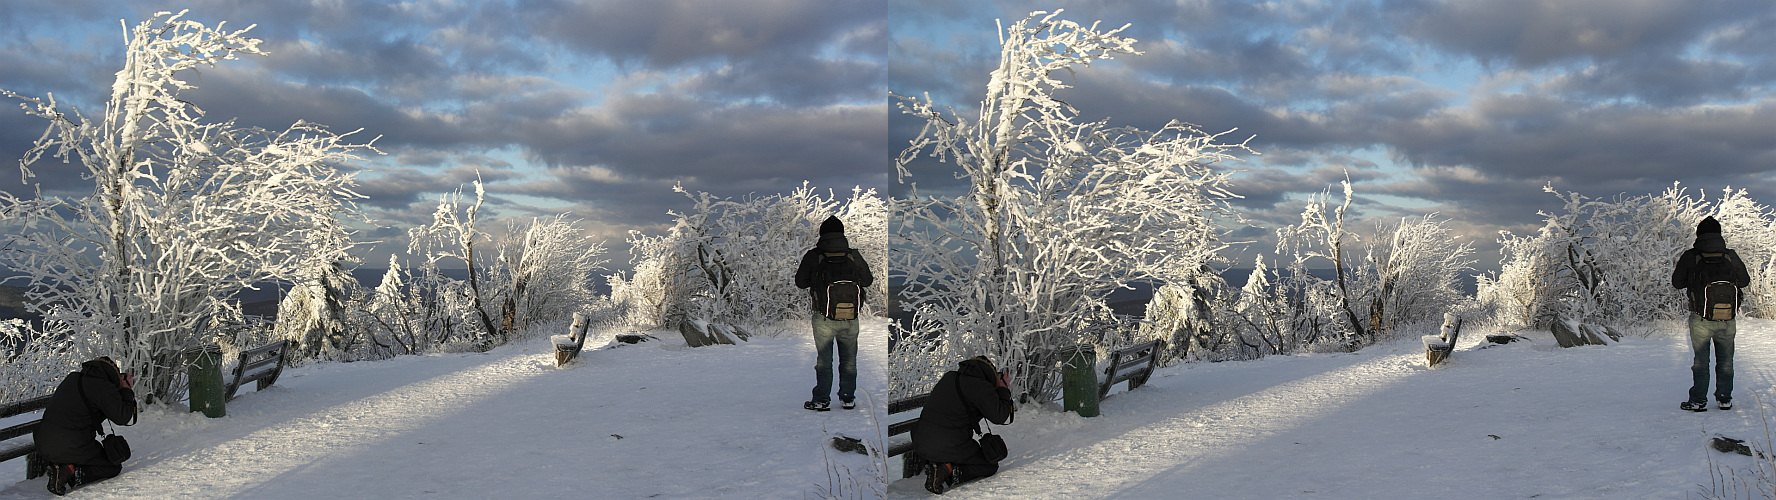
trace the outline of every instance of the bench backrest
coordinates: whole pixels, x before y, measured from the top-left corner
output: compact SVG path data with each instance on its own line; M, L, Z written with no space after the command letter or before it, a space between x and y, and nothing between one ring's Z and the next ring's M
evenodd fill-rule
M0 463L23 456L27 456L26 479L32 479L40 475L41 464L36 463L34 456L35 444L31 441L9 444L5 441L31 434L40 423L40 419L32 420L0 429ZM19 401L0 404L0 418L11 417L45 409L52 396L46 395Z
M923 462L915 453L911 453L915 446L910 440L896 441L892 437L904 434L909 434L917 424L922 409L929 397L929 392L904 399L891 401L888 406L890 421L888 434L892 443L889 445L888 456L902 456L902 478L913 477L921 472ZM897 421L895 415L910 415L910 417Z
M1099 399L1106 397L1111 387L1120 381L1129 381L1128 390L1134 390L1146 382L1157 365L1166 345L1164 340L1158 339L1115 351L1111 354L1109 366L1106 370L1106 377L1099 387Z
M285 351L289 344L289 340L280 340L254 349L243 351L239 354L238 362L233 372L233 380L226 388L225 399L232 400L242 384L251 381L257 381L257 389L262 390L272 385L282 372Z
M888 409L890 420L887 436L892 437L910 433L919 420L917 411L922 409L929 396L929 392L900 400L890 401ZM912 449L912 444L909 440L891 445L889 451L889 456L900 455ZM898 419L894 416L898 414L910 414L910 418Z
M556 345L556 356L557 366L561 366L576 359L583 347L589 334L590 322L582 312L574 312L568 335L572 338L573 343L571 348L561 345Z
M20 401L0 404L0 418L5 418L42 410L46 407L51 397L50 394ZM0 441L2 441L29 434L35 429L40 420L31 421L0 429Z
M928 393L890 402L888 410L891 421L889 428L889 436L894 436L910 432L917 422L919 418L916 414L902 421L894 421L893 415L922 409L929 397Z

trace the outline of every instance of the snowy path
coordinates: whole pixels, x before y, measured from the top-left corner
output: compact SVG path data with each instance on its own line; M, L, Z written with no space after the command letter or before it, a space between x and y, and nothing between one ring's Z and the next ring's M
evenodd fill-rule
M223 420L161 409L145 414L138 426L122 429L137 452L120 477L77 490L69 498L710 498L795 498L830 483L821 451L827 433L873 437L874 429L866 411L807 412L799 407L811 388L813 348L804 322L791 333L737 345L689 349L675 333L656 332L662 341L585 352L577 364L557 370L546 335L481 354L403 357L381 362L319 364L291 370L272 389L233 400ZM879 394L885 390L885 322L866 322L861 343L860 389ZM48 498L41 479L24 482L22 459L0 464L0 498ZM833 455L858 475L868 475L868 459Z
M1185 365L1161 370L1142 390L1115 395L1103 403L1101 417L1087 419L1049 409L1026 409L1013 426L996 426L1013 451L997 476L959 487L954 494L974 498L1680 498L1711 482L1704 438L1713 433L1763 442L1765 433L1752 393L1759 393L1776 419L1776 322L1746 320L1738 335L1736 410L1693 413L1677 410L1689 384L1689 348L1676 336L1570 349L1550 348L1551 336L1532 337L1540 347L1520 343L1478 350L1478 334L1462 342L1452 363L1427 370L1417 341L1371 348L1358 353L1276 357L1251 362ZM893 482L892 497L926 496L917 478ZM1712 454L1719 463L1746 467L1748 458ZM1683 326L1673 322L1665 331L1679 332Z

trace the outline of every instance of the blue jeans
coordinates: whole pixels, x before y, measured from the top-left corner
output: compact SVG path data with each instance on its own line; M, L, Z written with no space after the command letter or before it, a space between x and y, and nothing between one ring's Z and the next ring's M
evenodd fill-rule
M858 320L841 321L828 319L823 314L815 313L812 317L812 329L817 352L815 367L817 383L813 390L812 401L829 401L832 388L832 362L835 340L838 348L839 372L838 398L842 401L854 401L857 376L857 346L860 327Z
M1712 346L1715 360L1713 372L1717 380L1714 394L1717 401L1730 401L1733 385L1733 354L1736 331L1736 320L1720 321L1710 321L1702 318L1699 314L1691 313L1689 319L1690 341L1694 356L1692 366L1693 384L1689 391L1689 402L1705 403L1710 379L1710 351Z

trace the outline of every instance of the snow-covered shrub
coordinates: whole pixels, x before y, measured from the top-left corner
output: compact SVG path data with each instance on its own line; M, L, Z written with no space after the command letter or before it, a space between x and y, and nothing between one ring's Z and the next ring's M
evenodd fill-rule
M628 324L640 328L670 328L674 322L673 314L677 305L685 303L690 293L691 282L688 276L678 271L687 268L688 263L681 261L685 256L676 251L683 236L679 231L670 230L666 235L648 235L636 230L631 230L627 239L633 268L626 278L621 272L608 276L607 281L611 287L611 298L626 311L624 315Z
M1038 12L1004 30L1000 66L994 70L977 116L971 119L922 99L897 96L899 109L924 121L924 129L898 157L896 167L903 183L910 174L908 164L925 155L956 165L969 184L968 192L954 198L920 197L916 189L895 204L895 248L889 257L895 280L906 283L899 302L915 316L911 338L935 340L947 356L989 355L1011 372L1014 391L1050 398L1046 363L1030 363L1048 350L1079 343L1095 343L1122 325L1103 300L1110 291L1135 281L1189 282L1223 246L1213 216L1225 208L1227 174L1211 166L1246 148L1183 122L1172 122L1156 132L1109 125L1107 120L1083 121L1078 111L1053 95L1068 86L1057 76L1094 60L1135 53L1132 39L1118 35L1123 29L1102 30Z
M183 349L213 340L244 318L228 299L239 290L267 280L291 279L351 245L342 217L355 213L352 175L338 167L373 149L314 124L298 122L282 132L203 121L204 112L178 95L198 69L243 54L263 54L244 30L226 31L162 12L129 30L124 61L99 119L60 107L52 95L42 100L0 91L23 102L26 112L49 121L48 129L21 161L27 183L43 154L82 166L95 188L91 195L74 198L39 197L23 199L0 192L0 223L19 230L0 233L0 266L29 273L28 306L62 328L47 335L69 341L74 359L109 354L139 378L138 392L156 401L177 401L186 389L174 381L184 370Z
M291 348L286 358L289 363L298 364L309 359L342 360L355 346L364 331L348 328L348 307L359 287L355 279L345 272L341 262L332 262L308 270L280 301L275 332L278 338L289 340Z
M1507 231L1500 231L1501 269L1492 275L1482 275L1477 278L1477 301L1486 312L1490 325L1507 331L1545 327L1555 321L1556 311L1554 307L1563 291L1561 284L1554 278L1558 268L1547 252L1548 228L1544 227L1534 236L1516 236Z
M1746 315L1763 318L1776 318L1776 210L1752 199L1744 189L1723 188L1721 197L1713 203L1711 213L1721 224L1728 246L1734 249L1746 265L1753 282L1744 290ZM1695 220L1689 226L1694 229Z
M862 254L866 262L875 267L872 271L877 278L867 294L866 303L869 313L879 316L889 315L886 303L888 296L888 272L884 266L888 264L888 214L890 210L888 202L873 189L853 187L851 196L838 211L837 215L846 225L846 233L851 246Z
M1150 320L1154 326L1179 324L1191 326L1181 329L1191 334L1177 340L1189 342L1187 351L1178 351L1184 359L1212 361L1250 359L1269 354L1291 354L1318 339L1309 335L1317 331L1299 297L1290 295L1292 290L1273 284L1273 279L1281 281L1282 276L1272 276L1261 255L1254 261L1255 265L1244 286L1231 297L1210 295L1200 288L1187 295L1183 288L1170 285L1161 288L1148 308ZM1216 309L1220 310L1222 328L1214 328ZM1166 311L1190 311L1189 315L1170 316Z
M1674 186L1658 195L1618 196L1612 201L1588 198L1576 193L1553 193L1565 202L1564 213L1547 215L1553 236L1550 252L1557 258L1557 279L1567 282L1569 294L1561 309L1565 315L1583 322L1610 323L1677 317L1684 308L1683 292L1671 286L1670 278L1676 257L1693 244L1695 223L1702 218L1703 203L1688 196Z
M1545 328L1559 315L1590 323L1624 327L1656 319L1680 318L1685 315L1683 291L1669 286L1676 257L1693 244L1695 224L1706 215L1720 219L1728 245L1739 253L1752 277L1752 285L1746 289L1746 314L1758 317L1776 316L1776 247L1776 211L1751 199L1745 190L1723 189L1721 197L1713 202L1690 195L1676 185L1656 195L1618 196L1609 200L1595 199L1576 193L1558 193L1550 187L1543 188L1565 202L1561 213L1543 213L1545 223L1535 235L1519 237L1503 231L1500 240L1505 249L1501 272L1481 281L1480 300L1493 311L1495 324Z
M534 322L560 319L593 302L596 295L592 288L594 274L606 261L599 258L604 252L602 245L583 233L564 214L544 219L531 218L526 225L512 220L507 234L497 241L498 257L488 271L490 284L494 285L494 300L500 307L500 328L510 336L524 331Z
M1272 319L1260 306L1237 309L1245 315L1216 314L1221 305L1229 300L1226 282L1215 273L1202 273L1190 282L1167 283L1157 287L1147 307L1144 320L1138 327L1137 339L1165 339L1169 352L1161 362L1168 362L1177 359L1215 361L1230 359L1248 359L1255 356L1245 351L1258 348L1248 340L1241 326L1251 326L1254 332L1263 331L1255 327ZM1270 288L1263 275L1263 263L1258 261L1259 267L1246 287ZM1259 332L1259 341L1270 342L1275 338ZM1120 346L1102 346L1109 349Z
M66 343L33 328L23 320L17 319L0 320L0 401L9 402L49 394L66 374L77 369L82 360L70 349L66 349Z
M1375 233L1358 254L1353 247L1363 239L1347 227L1346 214L1355 194L1348 180L1342 182L1344 200L1338 207L1329 205L1329 192L1308 204L1298 225L1278 229L1278 254L1293 259L1288 279L1292 287L1279 295L1302 294L1302 310L1293 325L1319 327L1318 319L1327 321L1309 335L1318 340L1339 340L1346 350L1353 350L1400 333L1402 327L1434 320L1466 298L1459 288L1459 279L1472 265L1470 245L1456 243L1436 215L1378 221ZM1318 259L1331 263L1335 276L1328 281L1307 273L1308 260Z
M1544 224L1534 236L1520 237L1502 231L1500 241L1506 250L1500 274L1481 282L1480 299L1494 312L1496 324L1544 328L1560 317L1586 323L1615 326L1683 316L1686 302L1683 291L1672 287L1670 279L1676 257L1693 245L1695 224L1707 214L1734 221L1734 231L1726 233L1730 247L1756 258L1746 260L1755 282L1747 293L1761 304L1766 292L1759 289L1769 257L1769 211L1746 198L1743 192L1731 192L1713 206L1674 185L1658 195L1618 196L1609 200L1590 198L1575 192L1561 193L1548 186L1543 189L1563 200L1562 212L1542 212Z
M641 310L638 319L656 327L672 328L684 320L738 326L743 332L768 333L779 331L780 320L808 317L807 291L795 288L794 275L804 253L815 245L818 225L826 218L837 213L846 225L847 238L880 275L882 255L887 222L885 204L872 190L854 189L851 199L842 202L830 192L823 195L806 183L786 194L728 199L702 192L692 193L678 186L674 189L692 199L691 210L672 213L675 224L662 235L648 235L632 230L629 240L634 271L629 277L612 277L613 300ZM882 304L880 297L871 299L871 304ZM871 291L886 291L880 284Z
M475 181L476 202L464 208L461 191L442 197L431 224L410 229L409 255L421 263L416 270L405 269L393 255L381 284L371 293L361 294L359 322L367 332L360 347L374 351L357 357L381 357L380 351L396 354L489 349L524 335L537 325L565 318L577 311L610 307L592 289L594 273L604 265L602 244L584 235L566 215L509 222L505 235L491 241L497 251L491 259L484 255L488 236L476 229L486 187ZM461 262L466 279L449 277L442 263ZM614 282L612 287L623 293L629 290L622 282Z

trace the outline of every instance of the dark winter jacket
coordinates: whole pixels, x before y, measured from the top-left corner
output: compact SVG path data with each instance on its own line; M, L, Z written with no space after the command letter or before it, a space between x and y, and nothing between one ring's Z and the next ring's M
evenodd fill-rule
M826 287L830 284L831 278L822 279L818 272L823 265L824 253L831 252L845 252L850 260L854 280L865 294L873 282L873 275L867 263L859 252L849 247L848 241L842 232L829 232L821 235L816 246L805 253L795 275L795 286L810 290L812 309L819 313L822 309L821 305L825 302Z
M932 389L912 434L915 449L921 458L934 462L963 462L980 454L980 446L973 436L977 429L979 420L985 418L996 424L1005 424L1010 421L1014 408L1009 389L997 386L993 380L997 375L987 363L974 359L961 361L958 370L947 372Z
M134 391L129 388L121 388L119 382L120 376L113 366L104 360L96 359L82 363L81 370L67 375L53 394L34 433L37 452L44 461L57 464L96 465L111 465L96 437L102 433L101 421L108 419L118 425L132 425L137 409Z
M1731 275L1729 280L1741 289L1749 285L1750 278L1745 265L1735 251L1727 248L1723 236L1718 233L1706 233L1698 235L1693 247L1685 251L1678 259L1672 277L1672 287L1687 289L1689 311L1700 314L1704 312L1702 289L1708 284L1695 276L1697 264L1701 253L1724 253L1731 267Z

